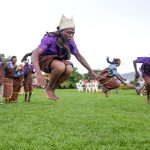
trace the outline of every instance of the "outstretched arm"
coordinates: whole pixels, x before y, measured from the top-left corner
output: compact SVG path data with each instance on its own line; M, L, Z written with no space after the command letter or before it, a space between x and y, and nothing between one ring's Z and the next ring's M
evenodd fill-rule
M31 60L34 66L35 70L37 74L37 81L41 86L45 87L46 83L45 85L45 80L43 75L42 74L39 64L39 56L42 52L42 49L40 48L38 48L34 50L31 56Z
M137 69L137 63L135 59L133 62L133 64L135 71L135 76L137 80L140 76L140 75Z
M115 74L116 78L124 84L126 85L127 83L125 82L125 78L124 80L120 74Z
M75 56L78 61L88 70L93 77L97 78L98 75L93 71L88 63L82 55L78 52Z

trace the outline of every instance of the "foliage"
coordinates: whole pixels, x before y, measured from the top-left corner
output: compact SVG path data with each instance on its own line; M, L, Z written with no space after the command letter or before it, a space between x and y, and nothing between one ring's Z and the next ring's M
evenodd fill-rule
M10 61L11 57L12 56L5 57L4 55L4 62L6 62Z
M76 87L76 83L80 81L78 80L81 80L83 77L83 75L79 73L77 68L74 67L73 69L73 73L71 75L68 79L69 80L67 80L60 85L60 88L75 88Z
M90 74L90 72L84 74L84 79L89 80L90 79L94 79ZM92 71L96 71L94 72L98 73L101 71L99 69L95 70Z

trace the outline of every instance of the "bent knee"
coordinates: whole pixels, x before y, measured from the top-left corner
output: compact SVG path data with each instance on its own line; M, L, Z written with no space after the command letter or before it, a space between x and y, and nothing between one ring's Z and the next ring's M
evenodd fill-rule
M60 61L54 61L51 66L51 69L56 71L60 73L63 73L65 71L65 67L64 63L63 63Z
M71 65L67 65L66 68L65 73L69 75L73 72L73 67Z

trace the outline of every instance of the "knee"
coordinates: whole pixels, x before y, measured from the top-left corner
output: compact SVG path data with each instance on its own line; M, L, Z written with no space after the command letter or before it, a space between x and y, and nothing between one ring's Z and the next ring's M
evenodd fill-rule
M58 72L59 73L63 73L65 70L65 65L62 63L61 63L55 67L54 70Z
M72 74L73 70L72 66L70 65L68 65L65 70L65 74L69 75Z

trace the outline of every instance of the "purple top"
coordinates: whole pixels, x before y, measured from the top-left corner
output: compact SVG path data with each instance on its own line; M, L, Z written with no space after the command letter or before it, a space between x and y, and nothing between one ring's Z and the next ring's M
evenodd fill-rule
M56 44L57 40L57 36L55 36L45 35L42 39L40 44L39 47L43 50L43 54L48 55L59 55L59 49ZM73 55L77 54L78 50L77 46L76 45L74 40L73 39L69 41L68 40L68 44L70 47L70 53Z
M139 63L150 63L150 57L137 57L136 62Z
M24 71L24 75L27 75L30 71L30 73L34 73L34 68L33 64L25 64L23 67Z
M150 64L150 57L137 57L136 62L137 63L142 63L141 67L142 77L144 77L146 75L150 74L149 70L145 69L148 67L146 67L149 62Z

